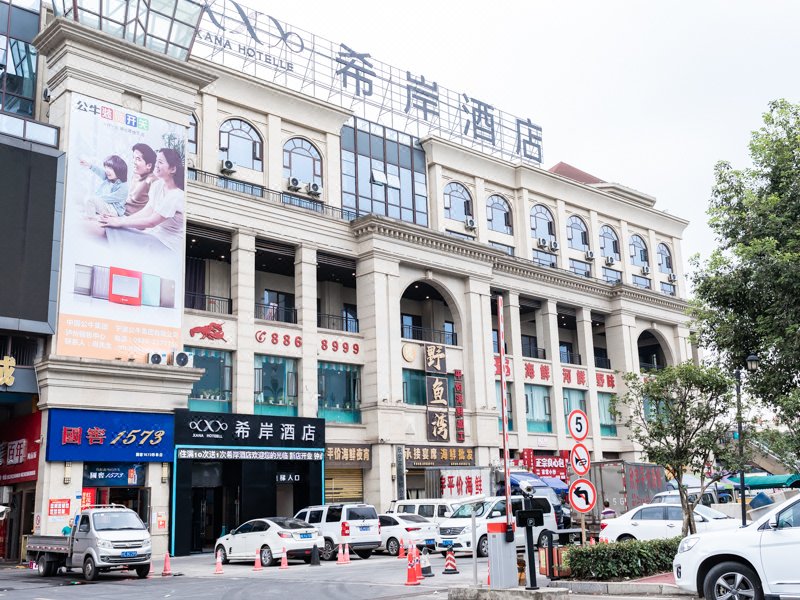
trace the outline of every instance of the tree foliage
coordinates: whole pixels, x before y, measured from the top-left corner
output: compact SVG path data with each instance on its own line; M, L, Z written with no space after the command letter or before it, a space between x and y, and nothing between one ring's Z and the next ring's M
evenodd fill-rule
M709 212L711 226L718 238L719 247L704 264L693 258L695 299L691 310L696 323L700 344L714 350L729 370L742 366L747 355L757 353L762 361L759 370L746 379L747 390L772 407L788 433L789 451L797 456L800 451L800 424L800 244L800 106L779 99L772 102L763 117L764 125L752 134L749 148L753 167L737 171L728 162L720 162L715 169L715 184Z
M693 512L706 488L740 466L738 449L730 434L736 427L735 404L732 399L733 383L727 374L718 367L698 365L688 362L675 366L669 366L644 377L631 373L625 376L628 393L614 398L611 410L623 419L629 430L630 439L641 448L647 460L662 466L672 474L677 482L684 514L683 535L696 531ZM694 502L690 502L683 481L685 473L699 474L701 490ZM710 467L716 462L725 466L725 471Z

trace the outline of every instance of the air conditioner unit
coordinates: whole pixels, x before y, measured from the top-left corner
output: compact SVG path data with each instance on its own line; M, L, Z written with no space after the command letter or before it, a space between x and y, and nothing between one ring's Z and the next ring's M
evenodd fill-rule
M605 264L608 266L613 266L615 263L615 257L613 256L606 256L605 259Z
M192 369L194 360L194 353L182 351L173 353L173 364L177 366L184 367L188 367Z
M474 218L470 216L467 216L464 222L466 229L471 230L475 230L476 228L476 223Z
M167 365L168 354L164 352L149 352L147 358L148 364L159 365Z
M297 191L302 190L303 184L298 178L294 177L289 177L287 181L287 186L288 190L293 191Z
M649 275L650 273L650 267L646 265L643 265L641 271L643 275Z
M559 249L559 245L557 241L554 240L550 242L550 248L552 251L556 251Z
M668 276L668 280L671 282L676 282L677 280L677 274L673 273L670 273Z
M321 195L322 191L322 186L317 183L307 183L305 186L305 192L310 195L317 197Z
M585 258L590 261L595 259L595 255L593 251L589 250L587 250L585 254Z
M541 248L547 248L548 246L548 239L543 237L542 238L538 238L537 243L538 247Z
M236 172L236 164L232 161L225 159L221 161L220 168L221 173L228 175L232 174Z

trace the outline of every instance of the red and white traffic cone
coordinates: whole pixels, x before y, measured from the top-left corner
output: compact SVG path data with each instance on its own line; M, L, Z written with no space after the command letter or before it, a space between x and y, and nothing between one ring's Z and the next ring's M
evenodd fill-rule
M350 561L349 543L346 542L344 545L344 558L345 556L344 563L349 565Z
M414 546L415 556L415 572L418 580L420 581L424 578L422 572L421 565L420 552L416 545Z
M218 551L216 555L216 564L214 574L223 574L222 561L221 551Z
M339 543L337 557L337 564L346 564L345 558L342 545L343 544Z
M456 561L453 550L449 549L447 552L445 563L445 568L442 574L459 574L459 571L457 569Z
M417 577L414 562L413 552L410 549L407 556L407 580L405 584L407 586L415 586L420 585L419 579Z
M287 556L288 554L284 546L283 551L283 557L282 555L281 563L279 569L288 569L288 558Z
M172 576L172 573L170 563L170 556L168 552L166 552L164 560L164 564L161 576Z
M262 569L262 565L260 557L260 550L256 550L255 559L254 564L253 571L261 571Z
M405 548L404 541L401 537L398 555L399 560L400 559L405 559L406 557L406 553Z

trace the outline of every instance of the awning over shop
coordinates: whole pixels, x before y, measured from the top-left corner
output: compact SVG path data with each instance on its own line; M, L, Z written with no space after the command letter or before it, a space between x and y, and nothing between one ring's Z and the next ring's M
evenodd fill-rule
M800 474L776 475L749 475L745 474L745 486L750 489L754 490L778 488L800 488ZM738 485L740 480L738 476L728 478Z
M560 479L551 477L541 476L540 479L542 480L558 494L567 493L570 487Z

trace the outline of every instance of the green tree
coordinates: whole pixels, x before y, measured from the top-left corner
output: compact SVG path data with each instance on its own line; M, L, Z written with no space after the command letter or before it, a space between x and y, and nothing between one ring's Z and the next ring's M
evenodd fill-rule
M732 396L733 382L725 372L716 366L700 366L687 362L642 376L630 372L624 377L628 391L622 396L616 396L612 402L612 411L622 419L629 430L630 439L641 448L647 460L664 467L677 481L684 516L683 535L696 532L693 512L704 491L731 471L738 470L739 464L737 448L731 436L736 422L736 414ZM694 501L690 501L683 481L686 473L696 473L700 479L700 491ZM716 462L725 465L725 471L710 467Z
M746 389L774 410L785 431L785 448L796 457L800 452L800 350L800 192L800 105L777 99L769 104L769 109L763 116L764 125L752 134L749 148L753 167L737 170L726 162L718 163L715 170L715 185L709 211L711 226L718 238L719 247L703 265L698 258L693 258L695 299L691 309L696 325L700 344L713 350L728 370L741 366L749 353L757 353L761 360L760 369L745 380Z

